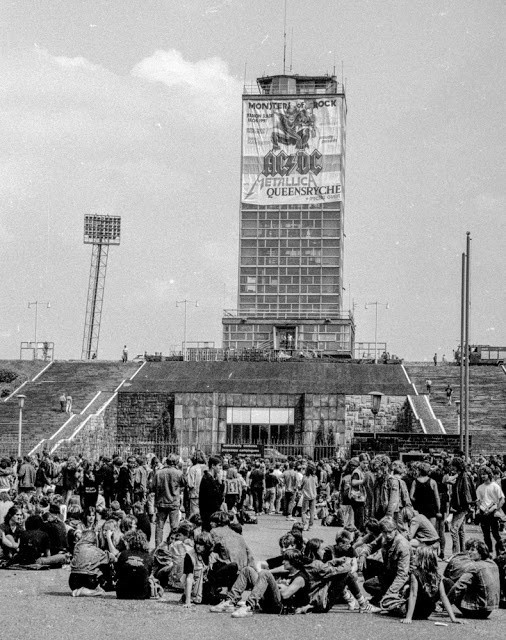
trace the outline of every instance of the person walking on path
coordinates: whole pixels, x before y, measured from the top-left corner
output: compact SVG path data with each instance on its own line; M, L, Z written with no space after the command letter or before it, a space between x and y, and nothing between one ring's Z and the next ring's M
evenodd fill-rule
M60 408L60 412L62 412L62 413L66 411L67 399L65 392L63 392L59 397Z
M426 379L426 387L427 393L430 397L432 383L431 379Z
M452 396L453 390L450 384L448 383L445 390L446 391L447 403L449 405L453 404L452 403Z
M66 405L65 409L66 413L71 414L72 412L72 397L71 395L67 395L66 398Z

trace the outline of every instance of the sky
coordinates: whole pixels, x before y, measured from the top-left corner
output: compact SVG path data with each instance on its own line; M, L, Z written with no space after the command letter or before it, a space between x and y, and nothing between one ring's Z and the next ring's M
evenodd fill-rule
M98 357L119 360L124 343L131 354L168 352L182 341L185 310L175 302L187 299L187 340L215 341L220 347L222 309L236 308L238 243L241 100L242 86L262 75L283 72L284 0L142 0L2 0L0 39L0 358L18 358L20 341L34 340L35 301L46 303L38 306L38 339L54 341L56 359L80 359L92 247L83 244L84 215L96 213L122 216L122 244L110 249ZM345 306L354 308L357 341L374 340L375 309L365 303L378 301L378 340L388 343L388 350L408 360L430 360L435 352L450 358L459 341L461 258L468 230L471 234L471 342L479 344L506 345L506 184L505 180L506 6L502 0L287 0L287 61L294 73L320 75L334 71L345 78L348 104L344 262Z

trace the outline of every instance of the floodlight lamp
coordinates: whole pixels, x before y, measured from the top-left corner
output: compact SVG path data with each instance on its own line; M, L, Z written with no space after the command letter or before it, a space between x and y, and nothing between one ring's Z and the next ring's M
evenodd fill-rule
M22 394L18 394L20 395L17 395L18 401L19 409L23 409L26 396Z

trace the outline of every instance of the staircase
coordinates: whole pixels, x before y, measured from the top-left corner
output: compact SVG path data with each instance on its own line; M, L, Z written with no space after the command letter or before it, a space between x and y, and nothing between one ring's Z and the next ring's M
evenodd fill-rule
M489 366L473 366L469 368L470 388L470 431L473 454L484 453L485 455L506 453L506 372L503 367ZM458 416L454 401L459 398L460 388L460 367L448 364L435 366L427 363L406 363L405 366L409 376L420 394L426 394L426 379L432 380L430 403L436 417L441 420L447 434L458 434ZM447 404L445 389L448 383L453 387L452 405Z
M26 454L45 440L68 437L90 413L96 412L113 394L119 385L134 374L141 365L137 363L126 363L95 361L55 361L39 376L26 383L22 388L22 392L26 397L23 413L23 427L22 450ZM17 441L19 410L17 398L13 396L0 405L0 450L4 455L17 452ZM59 397L63 392L72 396L73 402L72 410L75 415L71 416L60 412ZM4 368L0 360L0 368Z
M441 421L435 415L426 395L419 395L415 396L408 396L408 401L415 416L420 421L423 432L427 434L444 434L445 430Z

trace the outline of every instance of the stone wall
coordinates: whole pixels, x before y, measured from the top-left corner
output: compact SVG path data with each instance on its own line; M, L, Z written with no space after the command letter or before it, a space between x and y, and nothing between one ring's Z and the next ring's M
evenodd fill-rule
M346 430L349 434L358 431L373 431L374 418L371 409L371 395L362 396L346 395ZM399 430L399 426L404 425L405 418L404 413L404 406L406 402L406 396L382 396L380 408L376 420L376 432L389 432Z
M401 454L418 452L429 453L438 453L444 451L449 452L459 448L459 436L442 434L430 434L408 433L397 432L399 433L382 433L378 434L375 440L372 435L362 433L356 434L351 443L351 456L357 456L362 452L366 452L372 454L386 454L392 459L399 459Z

